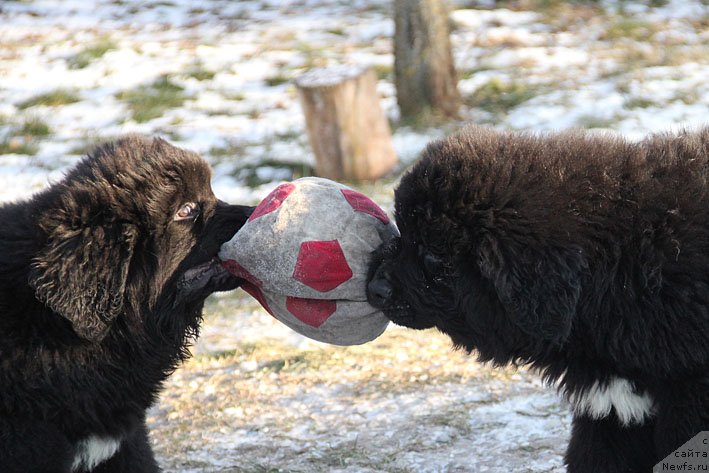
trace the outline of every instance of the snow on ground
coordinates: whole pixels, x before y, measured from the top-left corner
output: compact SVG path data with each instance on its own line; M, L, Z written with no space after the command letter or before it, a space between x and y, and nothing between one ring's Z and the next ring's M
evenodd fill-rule
M0 3L0 202L26 197L62 177L62 173L96 142L128 132L154 133L201 153L215 168L213 185L218 196L232 202L255 203L280 181L308 172L313 163L293 80L311 68L343 64L369 65L377 71L382 104L393 125L393 141L402 163L390 178L359 186L389 210L397 177L430 140L451 132L462 123L399 125L392 77L391 0L174 0L145 2L136 0L13 0ZM562 472L562 456L569 428L567 411L533 374L493 369L476 363L467 355L451 351L447 340L439 334L391 329L371 345L342 349L307 341L275 322L239 292L211 299L202 336L194 348L195 357L173 375L149 420L157 452L167 471L188 472L237 471ZM508 129L550 130L573 127L613 129L635 139L649 132L699 127L709 122L709 6L700 0L571 2L503 2L454 0L452 43L464 101L463 120Z
M238 293L214 297L207 306L208 321L193 351L195 356L169 380L159 406L152 411L149 419L158 452L167 452L162 460L168 471L197 472L225 471L362 472L562 472L562 453L569 434L569 413L553 391L542 386L537 376L526 371L498 370L473 362L469 355L451 350L447 337L433 331L416 332L394 327L372 343L362 346L345 348L322 345L299 336L260 311L255 303L238 297ZM243 307L238 319L238 329L234 329L233 305Z

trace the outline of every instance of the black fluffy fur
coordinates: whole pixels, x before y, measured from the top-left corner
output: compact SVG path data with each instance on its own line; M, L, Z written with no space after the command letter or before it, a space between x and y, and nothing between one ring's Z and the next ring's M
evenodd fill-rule
M398 324L418 329L436 327L450 336L456 345L498 365L528 364L540 370L547 381L558 383L561 392L572 398L597 383L603 387L615 377L627 379L637 393L647 393L654 402L651 417L633 425L622 424L614 408L604 419L576 413L566 460L569 472L643 472L700 431L709 429L709 129L651 136L637 143L614 136L574 132L552 134L506 133L473 126L452 137L430 144L417 164L402 179L395 196L395 212L402 238L384 244L375 255L369 286L369 299Z
M188 354L189 341L197 335L204 300L212 291L233 289L241 282L226 273L215 259L219 249L244 223L252 208L226 205L215 198L210 187L211 169L196 154L174 147L162 140L132 136L98 147L62 180L26 201L0 206L0 336L0 471L4 473L63 473L88 471L86 464L75 461L83 440L92 437L116 439L121 445L114 455L96 466L93 472L151 473L159 471L149 443L145 423L145 410L155 401L162 382ZM186 203L194 203L195 211L186 218L174 218Z

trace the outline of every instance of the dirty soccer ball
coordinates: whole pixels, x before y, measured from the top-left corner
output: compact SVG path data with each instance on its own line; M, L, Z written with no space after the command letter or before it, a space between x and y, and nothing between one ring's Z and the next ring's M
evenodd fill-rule
M258 300L269 313L298 333L322 342L338 345L355 345L373 340L385 330L389 320L367 302L365 289L371 253L382 243L398 235L398 231L385 212L366 196L341 184L323 178L303 178L279 186L258 205L246 224L222 248L219 255L228 271L247 281L241 287Z

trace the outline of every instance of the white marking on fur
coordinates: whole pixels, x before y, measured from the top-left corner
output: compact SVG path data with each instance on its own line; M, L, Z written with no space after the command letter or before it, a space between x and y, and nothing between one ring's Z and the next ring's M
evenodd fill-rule
M577 415L586 414L595 419L600 419L608 416L613 407L621 423L625 426L633 424L641 424L654 413L654 402L652 398L647 392L637 393L632 383L624 378L614 377L606 384L602 384L597 381L588 389L569 395L569 401Z
M76 451L72 468L72 472L81 471L91 471L98 465L111 457L119 450L122 440L108 437L103 438L93 435L77 442L76 447Z

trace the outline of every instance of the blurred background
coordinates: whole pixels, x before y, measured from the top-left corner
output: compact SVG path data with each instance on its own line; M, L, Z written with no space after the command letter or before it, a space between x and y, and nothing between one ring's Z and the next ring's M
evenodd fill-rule
M61 178L63 172L97 143L130 132L158 135L201 154L214 168L213 188L219 198L235 203L255 204L280 182L318 173L298 80L313 69L344 65L367 68L375 74L375 99L380 105L396 160L382 177L349 183L369 195L391 214L394 187L400 176L430 140L450 134L467 122L507 129L554 130L574 127L621 133L634 140L650 132L698 127L709 122L709 4L706 0L509 0L450 1L356 0L166 0L6 0L0 3L0 203L26 197ZM534 375L523 370L500 370L476 363L473 356L451 350L449 340L434 331L416 332L393 327L372 344L348 348L333 347L306 340L278 323L240 290L209 299L202 336L193 348L194 357L171 377L149 420L156 453L168 472L560 472L570 423L566 407ZM408 36L416 58L419 35L431 34L444 56L443 67L449 74L445 103L436 102L436 93L420 110L412 110L401 100L413 96L397 67L407 54L395 40L404 27L414 25L409 9L423 5L424 25L439 25L437 32L415 27Z

